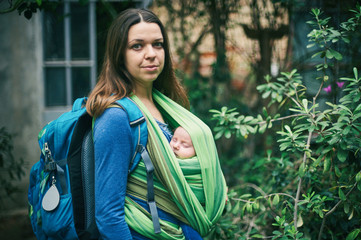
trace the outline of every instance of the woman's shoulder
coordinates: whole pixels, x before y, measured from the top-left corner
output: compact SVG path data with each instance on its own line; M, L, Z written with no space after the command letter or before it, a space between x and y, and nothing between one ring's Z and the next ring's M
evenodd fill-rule
M121 108L117 107L109 107L111 108L107 108L100 116L96 118L95 123L97 125L102 125L104 124L109 126L115 124L119 126L121 126L117 124L126 125L121 123L128 122L129 122L127 114L125 110Z
M127 113L126 112L123 108L117 107L110 107L106 109L105 110L98 118L97 116L97 120L108 119L120 120L118 119L128 119Z

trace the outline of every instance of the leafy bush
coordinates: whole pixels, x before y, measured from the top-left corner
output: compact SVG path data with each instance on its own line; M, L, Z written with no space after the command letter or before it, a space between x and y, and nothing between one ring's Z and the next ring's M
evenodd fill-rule
M329 18L321 18L322 12L318 9L311 9L315 20L307 23L314 27L308 35L310 43L308 47L320 49L311 58L321 58L322 62L316 66L315 72L317 76L314 80L320 84L315 96L309 97L306 92L307 89L301 75L296 69L289 72L283 72L280 77L274 79L269 76L265 76L266 83L256 87L264 99L271 101L257 117L241 115L235 110L224 107L220 110L211 110L217 125L214 129L216 138L244 138L251 134L274 133L277 137L272 138L264 155L247 163L243 178L236 186L231 188L229 194L230 201L227 207L227 212L218 225L213 237L220 239L253 239L257 238L282 239L343 239L352 240L361 236L360 220L361 214L360 193L361 187L361 77L356 67L348 76L335 80L343 94L335 103L328 102L326 108L321 108L317 100L322 91L330 91L332 87L324 87L330 81L329 72L334 66L334 61L341 61L344 56L333 47L336 42L342 41L348 44L353 33L360 30L361 8L358 4L355 10L351 10L354 15L340 25L340 31L329 26ZM274 105L278 106L278 113L270 115L269 110Z
M2 206L6 198L9 198L14 193L18 190L14 184L14 181L19 180L25 174L24 169L24 163L23 159L16 160L13 155L13 148L12 135L8 133L3 126L0 130L0 202Z

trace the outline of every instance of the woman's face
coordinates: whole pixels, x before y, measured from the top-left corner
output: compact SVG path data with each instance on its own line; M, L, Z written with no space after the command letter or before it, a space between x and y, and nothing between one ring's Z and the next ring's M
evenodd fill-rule
M155 23L140 22L140 23L134 25L129 29L128 36L128 41L125 53L125 66L135 82L135 87L140 86L147 87L152 86L153 81L156 80L163 69L165 56L163 45L163 36L160 27Z

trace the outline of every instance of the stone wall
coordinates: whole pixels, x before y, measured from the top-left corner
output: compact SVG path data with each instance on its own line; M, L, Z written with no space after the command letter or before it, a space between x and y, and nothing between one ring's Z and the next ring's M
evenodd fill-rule
M37 135L41 127L42 105L43 107L42 67L41 14L36 14L29 20L15 12L0 15L0 128L5 127L8 132L14 135L13 139L14 149L13 153L16 159L22 158L25 162L25 168L26 175L16 184L21 191L1 206L1 213L14 212L27 208L27 191L29 180L29 174L31 166L39 159L39 149L37 145Z

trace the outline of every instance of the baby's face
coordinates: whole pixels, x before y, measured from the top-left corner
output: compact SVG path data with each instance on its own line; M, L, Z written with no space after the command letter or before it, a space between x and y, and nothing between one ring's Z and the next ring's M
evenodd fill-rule
M173 151L178 158L190 158L194 156L195 156L195 152L192 141L190 136L184 128L180 127L178 127L174 133L173 137L170 143L170 145Z

